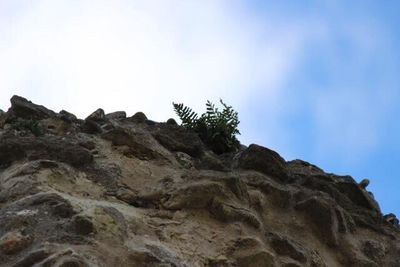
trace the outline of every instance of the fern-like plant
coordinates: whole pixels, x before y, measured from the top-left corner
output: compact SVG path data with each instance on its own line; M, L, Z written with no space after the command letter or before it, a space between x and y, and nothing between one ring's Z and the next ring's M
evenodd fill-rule
M182 124L185 128L193 130L198 133L200 137L215 153L220 154L236 150L240 144L235 135L240 134L237 128L240 122L238 118L238 113L220 99L223 108L221 112L212 102L208 101L206 103L206 112L200 116L190 108L182 104L173 103L174 110L182 121Z

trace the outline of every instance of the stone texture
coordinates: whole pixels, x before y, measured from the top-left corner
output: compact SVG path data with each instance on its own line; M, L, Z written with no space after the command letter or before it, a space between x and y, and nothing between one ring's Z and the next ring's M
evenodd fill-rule
M124 111L118 111L110 113L109 113L104 116L108 119L121 120L126 118L126 112Z
M260 172L283 181L287 180L288 177L284 159L276 152L264 147L258 145L252 144L245 150L240 154L238 161L238 167L243 169L259 171Z
M395 214L382 215L372 194L364 189L350 176L342 176L326 173L315 165L299 160L285 162L276 152L257 145L241 146L238 152L217 155L201 142L196 133L186 130L173 122L161 123L148 120L142 112L129 118L122 112L106 114L100 108L84 121L63 110L57 114L20 97L14 97L12 107L0 117L0 266L27 267L66 266L200 266L287 266L325 267L330 266L400 266L400 229ZM43 134L36 136L29 131L14 126L20 120L37 123L44 128Z

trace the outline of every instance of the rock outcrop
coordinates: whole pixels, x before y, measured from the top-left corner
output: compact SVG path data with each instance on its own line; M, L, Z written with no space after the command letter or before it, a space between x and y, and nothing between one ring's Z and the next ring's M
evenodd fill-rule
M351 177L330 174L311 164L300 160L286 161L275 151L256 145L244 146L236 152L216 156L195 133L178 126L172 118L165 123L150 121L141 111L128 118L123 110L107 114L100 108L83 120L64 110L57 113L15 95L11 100L11 108L6 112L0 112L0 266L64 266L176 266L314 266L400 266L400 232L399 221L394 214L383 215L372 194L366 190L366 182L359 184Z

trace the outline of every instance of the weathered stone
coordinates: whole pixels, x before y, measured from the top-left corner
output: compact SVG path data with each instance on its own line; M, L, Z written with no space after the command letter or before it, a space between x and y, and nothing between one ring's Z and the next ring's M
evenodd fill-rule
M42 248L35 250L31 251L11 267L28 267L35 266L35 264L40 262L47 258L51 253L48 249L44 248Z
M314 225L316 232L322 240L326 243L331 246L338 246L338 221L332 204L328 201L321 198L314 197L298 203L295 208L305 213Z
M258 251L253 251L243 255L241 255L236 258L237 264L237 266L242 267L250 267L248 266L257 267L274 267L278 266L272 253L266 250L260 250Z
M62 109L59 113L59 118L64 121L68 123L73 123L78 122L78 121L77 117L73 114L67 111L63 110Z
M93 224L90 218L86 216L78 215L77 215L72 218L72 220L71 225L72 229L76 234L83 235L88 235L95 232L95 229Z
M119 120L127 118L126 117L126 112L124 111L118 111L110 113L109 113L104 116L108 119L110 119Z
M15 232L9 232L4 235L0 238L0 251L6 254L14 254L19 252L27 247L31 244L33 240L31 236L25 235L18 231L13 231Z
M213 170L226 172L230 170L229 169L224 163L224 162L219 159L215 154L209 151L204 151L196 162L195 166L198 170L199 169Z
M261 223L257 216L247 209L236 205L227 203L217 198L214 198L210 208L210 212L218 219L224 222L233 222L237 221L246 223L258 229L261 225Z
M368 240L362 243L362 252L370 259L377 262L381 260L385 255L386 254L386 250L384 246L380 243L376 241L372 240Z
M260 172L278 179L278 180L285 181L289 178L288 177L284 159L276 152L264 147L252 144L245 150L240 154L238 161L238 167L243 169L259 171Z
M290 174L293 175L307 176L314 175L323 175L325 174L323 170L314 165L302 160L296 159L297 160L288 161L287 164L287 168Z
M175 152L183 152L193 157L197 157L201 155L203 150L203 146L201 141L197 134L193 132L178 126L166 125L161 124L151 132L155 139L162 145L169 150Z
M377 202L364 190L358 186L358 184L351 182L352 183L344 182L340 182L335 184L339 191L346 196L357 205L361 206L374 211L380 213L380 208Z
M144 123L147 119L146 115L142 112L138 112L136 113L132 116L127 119L130 121L136 123Z
M183 152L176 152L175 155L176 160L177 158L178 163L180 163L182 167L187 168L185 169L190 169L194 167L194 164L192 159L191 156Z
M93 158L90 152L82 147L66 139L58 139L57 137L49 136L44 137L22 136L7 135L0 139L0 166L9 166L12 162L26 158L33 160L44 159L61 161L70 164L75 167L79 167L92 162Z
M397 219L396 215L392 213L390 213L385 215L384 214L383 218L385 221L393 225L398 227L399 225L399 219Z
M301 245L295 243L294 241L290 240L286 237L281 236L276 234L271 233L267 236L270 244L273 249L274 249L276 253L282 256L287 256L291 258L300 262L305 263L307 260L305 252L301 249Z
M43 106L35 104L22 97L14 95L10 100L12 105L8 112L8 113L12 114L12 116L21 118L30 119L34 119L38 120L56 116L56 113L48 109Z
M227 196L223 187L220 183L214 182L207 181L201 182L193 183L189 185L181 187L171 194L171 195L163 204L164 207L168 209L197 208L204 208L210 205L215 197Z
M87 121L88 120L98 122L105 122L106 120L106 118L105 113L103 109L99 108L88 116L85 120Z
M102 134L101 136L103 139L111 141L113 145L118 146L127 146L129 149L123 155L129 156L131 155L140 159L144 160L161 159L165 158L159 153L151 148L150 141L144 136L140 134L133 133L125 129L121 128L116 128Z

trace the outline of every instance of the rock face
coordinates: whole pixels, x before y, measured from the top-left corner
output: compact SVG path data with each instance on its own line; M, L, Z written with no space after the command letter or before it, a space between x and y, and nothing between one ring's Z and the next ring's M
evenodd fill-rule
M166 123L159 123L149 120L141 111L129 118L121 111L107 114L100 108L83 120L66 111L57 113L15 95L11 100L12 107L6 112L0 112L0 266L65 266L261 266L400 266L400 234L399 221L394 214L382 215L378 204L363 183L359 184L351 177L330 174L311 164L300 160L286 161L274 151L257 145L244 146L235 154L216 155L203 144L196 133L185 130L171 120Z

